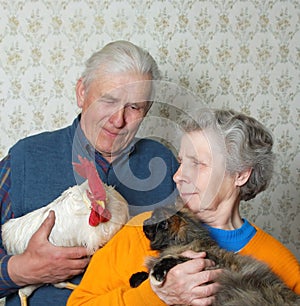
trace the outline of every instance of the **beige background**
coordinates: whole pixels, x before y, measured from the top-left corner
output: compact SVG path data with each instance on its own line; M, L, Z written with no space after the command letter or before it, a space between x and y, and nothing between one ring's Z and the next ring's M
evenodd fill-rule
M95 51L111 40L125 39L147 48L158 62L166 80L187 88L199 97L199 101L213 107L228 106L256 117L271 129L275 138L275 149L277 156L275 176L269 189L255 199L242 205L245 216L279 239L300 259L300 141L299 137L300 123L300 77L300 4L299 0L280 1L270 0L235 1L219 0L200 1L176 0L165 1L151 0L144 1L134 0L102 1L90 0L38 0L32 1L0 0L0 134L0 157L4 157L9 147L22 137L45 130L53 130L71 123L78 111L75 101L74 85L83 67L83 62ZM161 129L167 139L173 136L166 123ZM159 136L160 131L157 125L148 133ZM158 111L168 119L171 115L162 107ZM198 106L189 104L190 110Z

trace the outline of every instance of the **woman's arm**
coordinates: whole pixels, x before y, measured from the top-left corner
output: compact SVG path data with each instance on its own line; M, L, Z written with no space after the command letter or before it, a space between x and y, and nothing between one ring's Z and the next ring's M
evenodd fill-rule
M287 249L284 245L272 236L265 232L261 229L254 225L257 230L256 234L249 242L239 253L242 255L249 255L253 257L266 263L272 270L276 274L285 282L287 286L295 292L295 293L300 294L300 266L298 261L291 251Z
M151 288L148 280L143 283L137 288L130 288L129 280L132 274L141 271L148 271L144 263L147 256L154 256L155 252L150 250L149 240L143 235L142 226L136 226L137 218L141 219L140 224L142 224L142 220L150 215L145 213L134 219L125 226L108 242L106 246L96 252L92 258L87 270L80 284L71 295L68 301L68 306L83 305L112 305L116 306L127 305L152 305L165 305L156 295Z
M121 229L104 247L95 253L80 284L73 292L68 301L67 306L86 305L102 305L125 306L166 305L163 300L169 304L168 296L173 295L172 301L182 301L185 299L181 292L185 292L185 297L193 296L194 301L192 305L210 305L213 299L213 295L217 288L217 284L213 284L202 286L205 283L215 279L218 273L217 271L201 271L207 266L213 266L212 262L203 258L205 254L187 254L192 260L179 265L170 270L165 285L160 288L152 288L148 279L136 288L131 288L129 282L130 277L134 273L147 270L145 263L146 256L155 256L157 252L151 251L149 241L145 236L142 230L142 226L136 226L132 224L142 215L139 215L128 224ZM140 223L150 215L145 213Z

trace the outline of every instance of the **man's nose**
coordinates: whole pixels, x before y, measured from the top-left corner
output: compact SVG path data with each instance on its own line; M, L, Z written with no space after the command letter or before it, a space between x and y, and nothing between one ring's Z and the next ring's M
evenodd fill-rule
M115 111L110 118L110 120L113 124L115 127L120 128L124 126L126 121L125 118L125 111L124 107L123 107L118 110Z

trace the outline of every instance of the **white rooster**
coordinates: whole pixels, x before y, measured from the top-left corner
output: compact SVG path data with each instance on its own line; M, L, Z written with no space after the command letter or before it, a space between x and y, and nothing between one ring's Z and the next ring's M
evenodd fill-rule
M85 246L91 255L98 249L104 245L129 219L128 206L126 201L113 187L103 184L93 163L79 156L80 163L73 163L76 171L87 180L80 185L76 185L63 192L61 196L46 206L18 218L9 220L2 227L2 234L3 244L8 254L13 255L23 253L26 248L31 237L37 230L48 215L52 209L55 213L55 224L49 237L49 241L56 246ZM43 284L27 286L19 290L19 295L23 306L27 306L27 299L33 291ZM66 288L73 289L77 286L67 282L64 282L53 285L59 288Z

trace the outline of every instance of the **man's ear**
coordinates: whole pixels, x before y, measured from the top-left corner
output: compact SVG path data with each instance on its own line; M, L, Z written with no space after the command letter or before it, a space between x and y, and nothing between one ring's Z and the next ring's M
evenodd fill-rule
M237 174L235 181L236 185L237 186L241 187L242 186L247 182L252 172L252 168L250 168L248 169L243 171Z
M84 103L85 90L82 79L81 78L77 81L76 88L76 94L77 104L79 108L82 108Z

